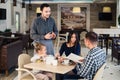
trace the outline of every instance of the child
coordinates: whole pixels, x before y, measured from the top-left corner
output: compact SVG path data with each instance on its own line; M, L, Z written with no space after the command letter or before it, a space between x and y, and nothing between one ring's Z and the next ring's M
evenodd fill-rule
M47 52L46 49L45 45L41 43L35 42L34 42L33 46L34 44L34 52L35 52L33 57L31 58L31 62L37 62L37 60L41 59L42 60L43 59L44 60L47 55L46 52Z
M35 52L36 52L32 58L31 57L31 62L38 62L38 59L40 61L44 61L46 56L47 56L46 51L47 53L46 46L45 45L41 43L35 42L34 45ZM53 74L52 73L43 71L39 71L33 70L34 73L37 79L38 80L42 80L40 79L45 80L52 80Z

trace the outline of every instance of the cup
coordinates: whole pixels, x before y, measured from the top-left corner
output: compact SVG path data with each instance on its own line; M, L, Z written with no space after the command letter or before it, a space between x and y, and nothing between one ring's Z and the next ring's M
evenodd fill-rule
M13 35L12 33L11 37L15 37L14 33Z
M46 64L52 64L53 59L54 61L54 56L49 55L49 56L46 57Z
M50 59L46 59L46 64L49 64L50 66L51 62L51 61L48 60Z
M26 32L23 32L23 34L26 34Z
M52 64L53 66L57 66L58 62L57 60L52 60Z
M65 65L69 65L69 60L67 59L65 59L64 62Z

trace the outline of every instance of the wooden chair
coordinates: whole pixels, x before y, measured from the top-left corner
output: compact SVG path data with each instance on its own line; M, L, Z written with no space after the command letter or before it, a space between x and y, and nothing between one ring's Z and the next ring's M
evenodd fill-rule
M104 71L104 69L106 65L106 63L104 63L100 68L95 75L93 80L102 80L102 76Z
M102 80L102 78L105 66L106 66L106 63L104 63L98 70L95 75L93 79L94 80ZM88 80L86 79L77 79L80 80Z
M31 57L27 54L20 54L18 58L18 68L15 70L18 70L18 80L37 80L34 75L31 71L32 70L25 69L24 66L25 64L30 63L30 61Z
M84 44L84 40L85 36L87 33L87 31L82 31L80 34L80 44Z
M117 59L117 64L120 64L120 37L113 37L112 40L112 56L111 54L112 58L112 62L114 57L115 58Z
M57 43L56 41L57 45L57 51L59 51L58 48L59 48L61 43L67 42L69 33L67 32L64 34L58 34L57 39Z

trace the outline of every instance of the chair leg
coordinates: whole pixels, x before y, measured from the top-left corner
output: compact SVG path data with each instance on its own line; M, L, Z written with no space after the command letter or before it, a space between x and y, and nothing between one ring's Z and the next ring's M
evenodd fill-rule
M26 52L28 55L28 49L29 48L25 47Z
M111 61L113 61L113 57L112 55Z
M57 45L57 53L59 50L59 46L60 42L58 38Z
M5 75L8 76L8 70L5 70Z
M118 57L118 61L117 63L119 66L120 61Z
M18 71L18 80L20 80L22 72L20 71Z

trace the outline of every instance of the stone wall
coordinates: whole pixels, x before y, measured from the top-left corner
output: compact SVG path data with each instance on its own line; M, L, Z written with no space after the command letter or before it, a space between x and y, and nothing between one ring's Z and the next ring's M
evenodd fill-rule
M94 28L110 28L110 26L115 26L116 24L116 4L114 3L104 4L106 3L98 3L100 4L95 3L94 4L90 4L90 30L92 30ZM105 6L110 6L112 10L112 15L113 19L110 21L100 21L98 18L98 13L103 11L102 10L102 8ZM28 11L27 15L27 19L29 27L31 26L32 22L34 19L35 17L36 19L36 15L35 11L36 13L36 8L40 6L41 5L35 4L32 5L32 10L28 10L27 13ZM57 10L58 12L57 8L58 8L57 4L50 4L51 10L52 12L51 16L55 19L56 23L56 26L58 22L56 21L58 21L57 18L58 20L57 15Z
M37 5L32 5L32 10L28 10L27 8L27 20L29 27L31 27L33 20L37 17L36 10L37 7L40 7L40 5L36 4ZM52 14L51 15L55 20L57 26L57 4L50 4ZM28 6L27 7L28 9Z
M105 4L91 4L90 7L90 29L92 30L94 28L110 28L110 26L115 26L116 24L116 4L112 3L111 4L107 4L103 3ZM111 7L112 13L112 20L110 21L100 21L98 17L99 12L102 12L102 10L104 6L108 6Z

